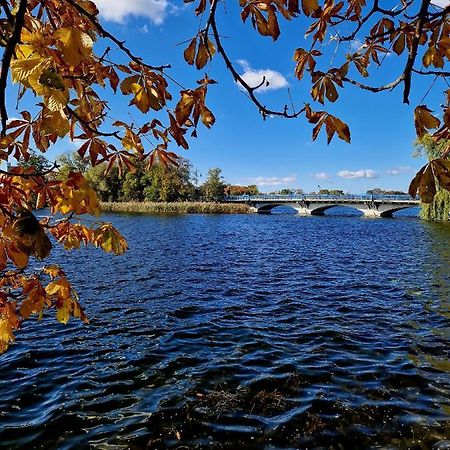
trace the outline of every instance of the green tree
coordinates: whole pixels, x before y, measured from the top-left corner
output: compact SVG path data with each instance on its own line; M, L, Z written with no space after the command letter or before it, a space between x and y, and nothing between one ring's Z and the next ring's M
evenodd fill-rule
M69 172L83 173L84 175L90 166L89 162L81 157L77 151L65 153L59 156L56 161L59 167L59 172L58 176L63 178L67 176Z
M447 190L441 187L436 183L438 186L436 194L432 202L430 203L423 203L421 206L421 218L428 220L441 221L450 221L450 192ZM443 141L437 142L428 135L427 135L416 142L415 147L416 147L415 156L426 156L431 161L441 155L449 145L450 141ZM448 155L445 159L449 160Z
M37 173L41 173L47 171L52 167L52 163L43 155L32 151L29 155L27 159L22 158L18 162L18 166L25 169L29 169L31 168Z
M221 174L221 168L212 168L214 169L209 169L208 173L207 178L202 186L202 190L203 196L207 201L218 201L224 198L225 186L224 180Z
M103 163L95 167L90 166L86 172L86 178L99 197L101 201L109 201L114 202L119 200L122 194L122 180L119 176L119 171L117 167L113 167L108 173L105 173L106 167L106 163Z
M191 180L191 164L185 159L179 158L177 162L177 166L166 167L161 163L154 164L149 168L145 168L144 163L139 161L135 163L136 168L135 172L126 172L122 185L122 195L121 200L128 201L157 201L167 202L193 200L195 188Z

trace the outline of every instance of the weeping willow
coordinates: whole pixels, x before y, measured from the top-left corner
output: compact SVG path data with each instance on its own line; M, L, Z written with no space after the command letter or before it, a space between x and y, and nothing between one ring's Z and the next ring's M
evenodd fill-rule
M439 188L432 203L428 204L423 204L422 203L420 217L426 220L439 221L450 221L450 192L444 189ZM417 141L415 145L416 149L415 156L426 156L430 160L440 157L445 148L448 146L448 141L441 142L438 144L429 136L425 136L425 137Z
M432 203L428 204L423 204L422 203L420 217L426 220L443 221L449 221L450 209L450 192L443 189L439 189Z

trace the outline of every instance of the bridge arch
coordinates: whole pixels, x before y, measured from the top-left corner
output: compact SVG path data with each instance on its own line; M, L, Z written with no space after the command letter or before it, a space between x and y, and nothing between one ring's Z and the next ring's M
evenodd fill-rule
M331 203L329 204L324 204L310 205L309 211L310 210L310 215L324 215L325 212L331 209L338 207L342 207L360 211L360 212L364 213L364 211L359 207L355 205L351 204L343 204Z
M405 205L393 207L385 206L384 208L382 204L379 209L381 218L382 217L388 217L392 218L394 213L395 213L402 210L413 208L418 208L418 205Z
M272 212L275 208L283 207L288 208L294 210L298 213L299 211L299 205L295 204L285 203L280 203L272 203L260 205L256 206L256 212L260 214L268 214Z

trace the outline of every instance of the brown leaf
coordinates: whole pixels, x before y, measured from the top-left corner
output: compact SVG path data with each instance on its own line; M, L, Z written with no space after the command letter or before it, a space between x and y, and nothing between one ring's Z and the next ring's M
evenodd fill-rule
M428 130L431 129L438 128L440 125L440 121L430 113L433 112L425 105L420 105L415 108L414 115L415 126L417 135L420 138L427 134Z
M305 15L309 16L315 11L319 8L318 0L302 0L302 9Z
M187 63L191 65L193 65L195 60L195 52L196 48L197 38L195 37L190 43L184 52L184 58Z
M424 172L426 166L423 166L415 176L411 182L408 191L409 195L413 198L415 198L416 197L420 182Z
M421 199L424 203L431 203L433 200L436 193L436 184L431 164L428 164L424 171L420 181L418 192Z

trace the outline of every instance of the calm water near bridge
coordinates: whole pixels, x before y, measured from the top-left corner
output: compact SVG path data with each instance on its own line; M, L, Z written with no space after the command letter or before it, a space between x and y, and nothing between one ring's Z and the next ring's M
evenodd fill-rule
M0 448L45 449L162 449L166 448L211 449L357 449L450 449L450 386L449 339L450 285L450 226L422 222L405 211L394 219L364 219L356 216L300 217L293 215L199 215L167 217L108 215L104 218L116 224L128 239L131 250L122 257L113 257L92 249L58 255L78 289L92 324L84 327L72 319L66 327L51 320L27 324L12 350L0 357Z

